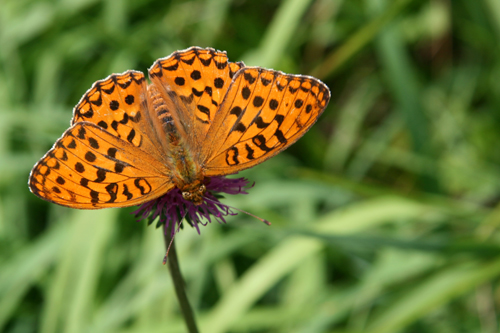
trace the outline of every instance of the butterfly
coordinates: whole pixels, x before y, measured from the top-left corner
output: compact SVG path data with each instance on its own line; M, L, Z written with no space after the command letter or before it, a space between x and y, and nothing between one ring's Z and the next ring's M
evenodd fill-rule
M83 96L74 109L71 126L33 168L29 178L29 189L42 199L71 208L92 209L138 205L160 197L175 188L181 189L183 198L197 205L201 205L206 189L204 178L233 174L261 163L287 148L308 131L325 109L330 99L330 89L318 79L308 76L286 74L282 72L258 67L247 67L241 62L229 62L226 53L209 48L191 47L157 60L147 72L152 83L148 84L142 72L129 70L121 74L113 74L95 83Z

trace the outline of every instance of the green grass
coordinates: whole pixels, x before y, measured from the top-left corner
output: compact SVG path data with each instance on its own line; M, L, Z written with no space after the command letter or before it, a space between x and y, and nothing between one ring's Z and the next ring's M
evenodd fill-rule
M376 333L409 332L498 332L500 257L500 149L500 7L496 0L396 0L173 1L79 0L48 1L27 0L5 0L0 5L0 331L18 333L30 332L185 332L185 328L166 266L160 265L165 251L161 231L134 221L133 208L92 211L73 210L46 203L29 193L27 181L30 169L69 125L71 110L92 83L112 73L133 69L145 72L156 59L193 45L226 50L230 60L300 74L314 75L323 80L333 92L330 104L316 125L290 149L263 164L241 173L257 183L248 195L226 198L224 202L272 221L270 228L243 214L228 219L227 226L214 223L202 228L201 235L187 227L175 237L182 269L201 332L295 332Z

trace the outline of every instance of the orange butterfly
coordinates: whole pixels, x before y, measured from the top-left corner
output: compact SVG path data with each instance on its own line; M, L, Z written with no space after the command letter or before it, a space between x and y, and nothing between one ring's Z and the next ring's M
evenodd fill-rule
M186 50L175 52L168 57L157 60L148 71L152 83L148 85L142 72L129 70L122 74L112 74L108 78L96 82L75 107L71 126L31 171L29 185L32 192L41 198L68 207L86 209L133 206L153 200L176 188L182 191L183 198L199 206L203 202L206 189L204 178L236 173L260 163L285 149L297 140L314 124L329 103L330 91L325 84L311 76L291 75L258 67L246 67L242 62L230 63L225 53L209 48L192 47Z

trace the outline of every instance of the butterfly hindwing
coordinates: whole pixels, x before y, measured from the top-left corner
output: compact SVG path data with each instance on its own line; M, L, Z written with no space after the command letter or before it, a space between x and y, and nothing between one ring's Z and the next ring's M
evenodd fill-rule
M49 152L36 164L31 173L29 185L32 192L44 199L65 206L74 208L93 209L111 207L120 207L136 205L153 199L167 192L173 185L168 176L169 172L164 165L131 143L115 136L95 124L87 122L78 122L64 133Z
M299 139L313 125L324 110L330 98L330 92L327 86L319 80L308 76L290 75L277 71L254 67L245 67L236 74L207 137L211 145L205 145L202 155L204 159L205 176L231 174L258 164L282 151Z
M210 128L235 74L245 64L229 62L226 53L209 48L205 49L197 47L192 47L186 50L175 52L168 57L157 60L149 70L150 77L154 85L162 92L163 96L170 108L169 112L171 113L178 130L186 140L194 156L201 150L205 140L206 134Z

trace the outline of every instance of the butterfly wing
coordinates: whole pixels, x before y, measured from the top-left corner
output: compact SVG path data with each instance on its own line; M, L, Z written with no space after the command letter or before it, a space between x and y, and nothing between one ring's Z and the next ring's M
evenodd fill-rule
M329 101L330 92L327 86L319 80L309 76L291 75L277 71L254 67L245 67L236 73L219 110L208 133L205 146L201 154L206 176L211 176L231 174L251 167L262 162L287 148L308 131L325 109Z
M196 158L204 145L207 132L212 125L216 114L225 96L234 75L245 64L229 62L225 52L216 51L211 48L204 49L197 47L192 47L186 50L175 52L168 57L157 60L149 70L149 75L153 83L161 93L167 104L177 129L188 145L192 155Z
M101 127L89 122L78 122L63 134L53 147L34 167L30 174L29 185L32 192L43 199L71 208L92 209L112 207L122 207L136 205L156 198L167 192L174 186L169 177L169 172L165 165L135 145L133 140L124 140L112 134Z
M168 160L164 158L166 154L162 151L161 138L163 134L158 134L152 124L157 119L150 112L147 100L147 84L142 72L129 70L121 74L112 74L105 79L97 81L83 96L75 108L71 124L73 125L79 122L89 122L97 125L104 129L110 134L130 143L167 164Z
M55 144L51 150L34 166L30 176L29 186L33 193L46 200L73 208L92 209L110 207L119 207L136 205L155 198L165 193L174 186L169 177L168 163L161 147L159 137L152 126L153 120L147 106L147 88L143 72L128 71L121 74L113 74L103 80L97 81L84 95L74 109L72 125Z

